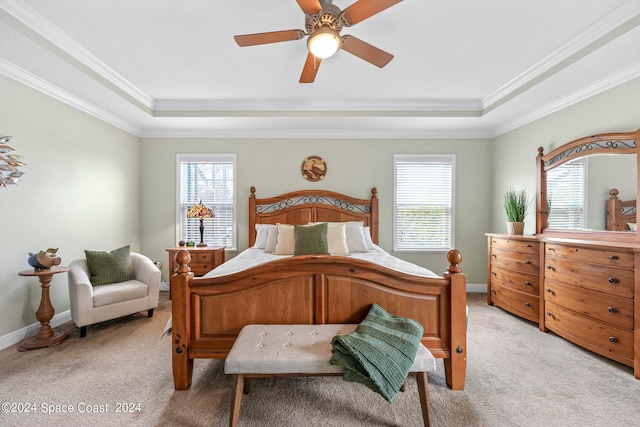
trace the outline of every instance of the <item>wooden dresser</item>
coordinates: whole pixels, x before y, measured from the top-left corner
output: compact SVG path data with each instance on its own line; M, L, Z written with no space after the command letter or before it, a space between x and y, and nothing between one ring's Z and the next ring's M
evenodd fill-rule
M191 261L189 265L196 278L202 276L221 264L225 262L225 246L189 247L184 247L175 247L166 249L169 257L169 272L170 278L178 265L175 260L176 253L181 250L184 249L188 250L191 256ZM170 280L170 289L171 287L171 279Z
M540 245L536 237L499 234L488 234L488 263L487 302L491 305L496 305L516 315L537 323L539 322L540 310L539 295Z
M623 248L550 242L544 242L544 326L555 333L583 347L609 358L629 366L634 366L634 253Z

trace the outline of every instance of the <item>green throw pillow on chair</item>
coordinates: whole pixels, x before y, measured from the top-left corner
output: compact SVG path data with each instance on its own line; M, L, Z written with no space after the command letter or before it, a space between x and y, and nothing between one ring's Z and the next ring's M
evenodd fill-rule
M130 246L126 246L109 252L101 251L93 251L85 250L85 254L90 275L91 284L95 286L121 282L134 279L136 278L132 269L130 257Z

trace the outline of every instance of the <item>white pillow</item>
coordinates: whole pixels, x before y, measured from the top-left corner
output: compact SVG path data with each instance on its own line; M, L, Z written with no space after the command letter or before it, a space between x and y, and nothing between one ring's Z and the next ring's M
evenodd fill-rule
M267 240L264 251L266 253L273 253L277 244L278 231L277 226L272 226L274 227L268 228L268 233Z
M635 223L627 223L628 226L631 231L637 231L637 224Z
M273 252L274 255L293 255L294 250L295 246L295 240L294 225L286 224L277 224L277 243Z
M347 245L351 253L352 252L369 252L369 248L367 247L364 233L363 228L363 222L350 222L346 224L346 237Z
M261 249L265 249L267 244L268 238L269 228L276 228L276 226L272 224L255 224L256 233L256 238L254 243L253 248Z
M329 253L332 255L349 256L350 254L349 248L347 244L346 223L334 222L328 222L327 240ZM311 223L309 225L321 224L321 222Z
M363 226L363 231L365 239L366 244L368 249L373 250L375 247L374 242L373 244L371 236L370 228L369 226L365 226L364 228Z

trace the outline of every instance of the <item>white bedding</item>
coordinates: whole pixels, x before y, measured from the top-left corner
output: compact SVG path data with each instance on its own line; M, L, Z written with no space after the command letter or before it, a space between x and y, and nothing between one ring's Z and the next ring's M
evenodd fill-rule
M271 253L267 253L262 249L248 248L233 258L227 261L208 273L203 277L216 277L231 274L275 260L291 257L291 255L275 255ZM441 277L427 269L395 257L388 253L378 246L374 244L374 248L368 252L360 252L352 253L350 257L364 260L401 272L424 277Z

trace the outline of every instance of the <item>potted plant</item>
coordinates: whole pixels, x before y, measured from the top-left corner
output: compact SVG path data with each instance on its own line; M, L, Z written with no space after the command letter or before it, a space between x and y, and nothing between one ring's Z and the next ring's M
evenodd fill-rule
M507 188L504 194L504 206L507 218L507 224L508 234L518 235L522 235L524 231L524 221L529 205L529 200L527 196L526 188L515 188L511 186Z

